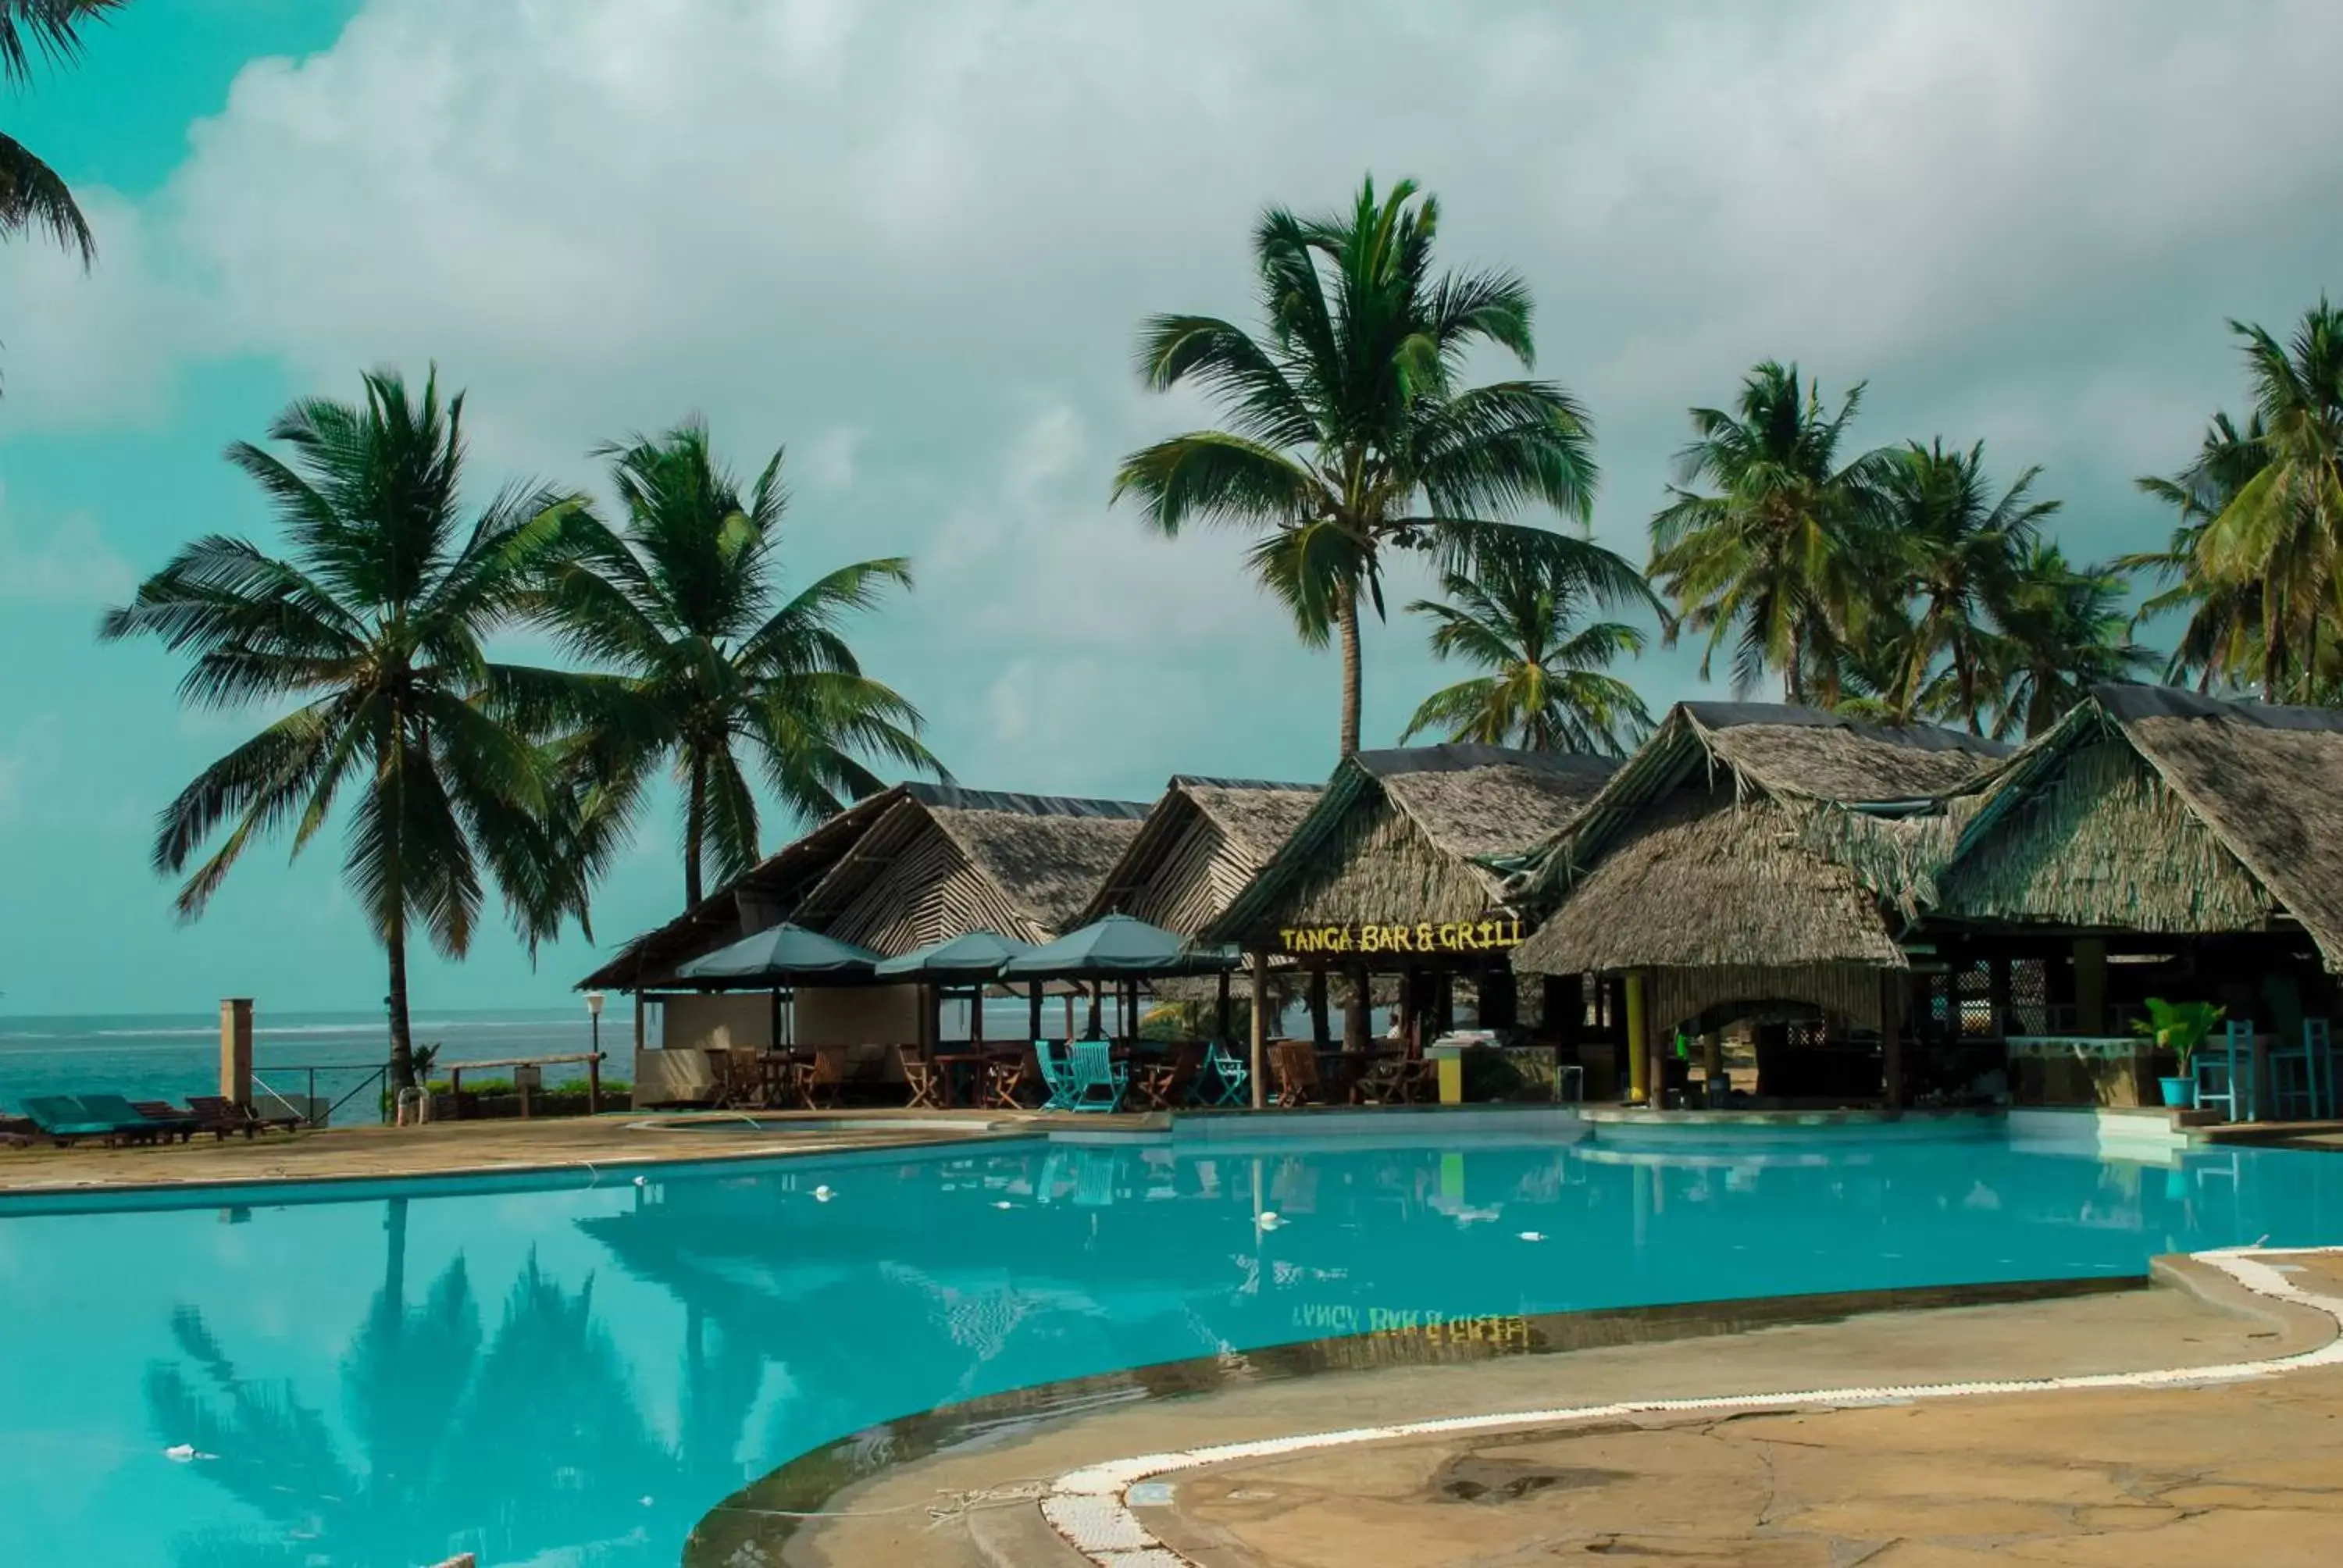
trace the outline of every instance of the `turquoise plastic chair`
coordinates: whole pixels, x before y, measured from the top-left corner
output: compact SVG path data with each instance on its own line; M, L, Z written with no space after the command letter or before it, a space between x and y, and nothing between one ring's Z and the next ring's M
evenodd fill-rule
M1058 1048L1049 1040L1035 1040L1034 1045L1035 1056L1048 1095L1043 1109L1049 1111L1065 1111L1074 1109L1074 1082L1070 1065L1057 1055Z
M2196 1103L2199 1108L2221 1110L2229 1122L2256 1120L2252 1048L2254 1026L2250 1020L2232 1020L2227 1024L2221 1050L2211 1050L2201 1043L2192 1057L2192 1070L2196 1082Z
M2298 1040L2277 1042L2268 1054L2272 1109L2278 1120L2317 1120L2336 1115L2337 1095L2330 1025L2326 1019L2306 1019Z
M1201 1106L1225 1108L1245 1104L1249 1081L1249 1067L1245 1060L1216 1039L1209 1044L1202 1068L1192 1082L1190 1093L1192 1102Z
M1110 1042L1102 1040L1072 1041L1070 1047L1070 1111L1112 1112L1119 1111L1127 1088L1127 1066L1112 1060ZM1103 1093L1103 1100L1095 1097Z

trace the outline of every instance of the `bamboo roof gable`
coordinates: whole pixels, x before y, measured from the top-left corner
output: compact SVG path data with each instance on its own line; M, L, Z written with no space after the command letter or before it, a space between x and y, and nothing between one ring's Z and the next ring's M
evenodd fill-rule
M883 819L808 892L795 917L802 924L893 956L971 931L986 930L1029 942L1049 941L1070 929L1091 889L1134 837L1148 809L1140 803L1012 794L910 784Z
M900 785L858 801L762 860L749 871L711 893L680 915L630 940L601 966L579 982L578 989L632 990L670 980L679 966L790 918L804 895L904 793Z
M2095 689L2086 700L1979 786L1981 800L1958 840L1946 878L1949 913L1995 912L2012 919L2011 899L2054 904L2033 917L2157 930L2236 929L2288 915L2315 940L2329 970L2343 970L2343 712L2229 701L2168 688L2111 685ZM2068 809L2060 798L2090 796L2129 794L2102 808L2106 817L2077 817L2076 881L2030 891L2022 862L2042 851L2028 841L2029 823ZM2110 741L2130 750L2145 771L2128 784L2104 749Z
M1530 897L1555 897L1593 865L1643 812L1694 779L1728 781L1737 799L1758 796L1832 809L1833 814L1877 819L1941 809L1941 799L1991 769L2011 750L2004 744L1931 726L1879 726L1819 709L1754 703L1681 703L1673 708L1651 738L1624 764L1572 826L1522 859L1522 889ZM1823 825L1810 819L1806 830L1820 845L1835 840L1847 844L1852 855L1906 861L1926 839L1923 830L1875 830L1846 823ZM1893 880L1909 884L1918 868L1903 866Z
M1176 775L1123 854L1100 883L1074 923L1078 927L1114 912L1131 914L1164 929L1192 936L1232 903L1309 811L1320 794L1318 786Z
M1342 762L1315 803L1245 890L1201 935L1208 942L1255 940L1322 890L1336 886L1343 863L1363 857L1395 855L1385 871L1391 886L1373 893L1376 902L1412 888L1423 896L1462 905L1469 885L1473 913L1505 902L1504 878L1486 859L1523 850L1556 832L1577 815L1618 765L1611 759L1455 744L1363 752ZM1442 918L1419 908L1407 919Z

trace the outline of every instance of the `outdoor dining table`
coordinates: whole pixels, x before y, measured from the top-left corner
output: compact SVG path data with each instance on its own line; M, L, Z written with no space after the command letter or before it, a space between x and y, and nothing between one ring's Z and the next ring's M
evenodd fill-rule
M944 1102L948 1106L974 1105L978 1100L978 1081L997 1053L985 1050L962 1050L959 1051L936 1051L930 1059L941 1074ZM959 1085L963 1071L968 1079L967 1092L963 1095Z

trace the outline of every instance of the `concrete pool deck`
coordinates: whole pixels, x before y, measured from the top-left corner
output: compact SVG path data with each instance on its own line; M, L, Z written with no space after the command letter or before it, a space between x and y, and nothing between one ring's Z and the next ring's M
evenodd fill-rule
M2227 1384L1992 1395L1933 1402L1639 1416L1409 1438L1262 1456L1180 1471L1131 1493L1131 1511L1162 1546L1117 1558L1079 1554L1042 1518L1040 1503L1054 1477L1119 1458L1426 1419L1658 1398L2092 1374L2263 1361L2319 1350L2336 1338L2332 1317L2248 1293L2201 1262L2167 1262L2158 1289L2010 1305L1888 1312L1694 1340L1478 1362L1339 1373L1111 1408L1000 1432L847 1487L821 1506L838 1515L799 1524L759 1561L819 1568L884 1562L908 1568L1072 1568L1106 1560L1137 1568L1505 1568L1594 1556L1764 1568L1955 1568L1996 1561L2161 1568L2231 1559L2276 1565L2343 1562L2343 1371L2327 1365ZM2343 1294L2343 1253L2271 1259L2315 1293ZM702 1562L739 1561L719 1510Z
M366 1126L272 1133L218 1141L204 1134L191 1143L118 1148L85 1144L61 1150L45 1144L0 1151L0 1195L547 1171L804 1154L845 1150L912 1146L1068 1128L1145 1131L1161 1123L1141 1115L1081 1116L977 1111L756 1112L757 1131L739 1126L741 1114L632 1112L600 1116L446 1121L408 1128Z

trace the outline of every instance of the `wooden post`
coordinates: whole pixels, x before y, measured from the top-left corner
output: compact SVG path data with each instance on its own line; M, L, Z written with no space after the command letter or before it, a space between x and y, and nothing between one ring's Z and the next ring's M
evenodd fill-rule
M970 1041L980 1046L983 1040L983 1008L986 986L980 980L972 990L970 1006Z
M1345 1010L1343 1046L1346 1051L1356 1053L1366 1050L1371 1029L1372 1003L1371 975L1364 964L1353 964L1348 973L1352 987L1352 997Z
M222 1000L220 1016L219 1096L242 1108L252 1105L251 1087L254 1000L250 998Z
M1643 1100L1651 1109L1660 1109L1664 1097L1656 1085L1664 1081L1664 1075L1655 1081L1654 1075L1654 1062L1645 1038L1643 972L1630 971L1625 978L1625 1042L1630 1069L1630 1098Z
M1036 979L1029 987L1029 1030L1031 1042L1039 1042L1042 1033L1043 982Z
M1249 1074L1252 1108L1258 1111L1265 1106L1265 1070L1267 1016L1267 954L1265 950L1256 950L1250 955L1252 965L1252 1014L1250 1027L1250 1070Z
M1902 1029L1904 970L1885 969L1880 972L1881 1025L1883 1046L1883 1085L1885 1106L1891 1115L1899 1113L1905 1102Z
M1232 1010L1231 980L1229 970L1222 969L1217 976L1217 1017L1213 1038L1222 1041L1229 1041L1232 1031Z
M644 992L639 988L633 994L634 1036L634 1050L637 1060L633 1065L632 1078L639 1082L640 1078L639 1056L647 1048L647 1000Z
M1101 980L1092 980L1089 994L1088 1022L1084 1039L1096 1039L1104 1037L1101 1019L1102 994L1105 983Z
M1328 1000L1328 975L1325 968L1322 964L1311 970L1309 984L1309 1008L1312 1024L1313 1049L1323 1050L1332 1044Z

